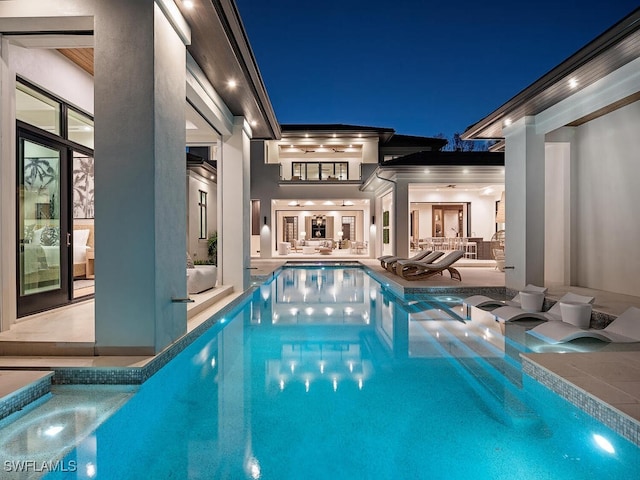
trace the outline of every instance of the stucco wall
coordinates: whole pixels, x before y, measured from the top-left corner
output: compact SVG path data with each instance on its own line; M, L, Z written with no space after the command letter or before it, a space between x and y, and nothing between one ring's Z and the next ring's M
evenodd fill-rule
M581 286L632 295L640 296L640 250L637 246L640 238L640 223L637 209L640 204L640 163L637 158L640 147L640 136L637 131L640 120L640 102L636 102L578 127L577 137L578 159L576 167L577 189L575 210L576 218L575 245L577 252L575 269L577 273L577 283Z

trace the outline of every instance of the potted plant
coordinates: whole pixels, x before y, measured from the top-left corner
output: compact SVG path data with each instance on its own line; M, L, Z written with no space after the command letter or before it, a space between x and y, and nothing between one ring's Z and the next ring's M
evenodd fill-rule
M208 258L212 265L217 265L217 246L218 236L217 232L212 232L214 233L210 233L207 241L208 247Z

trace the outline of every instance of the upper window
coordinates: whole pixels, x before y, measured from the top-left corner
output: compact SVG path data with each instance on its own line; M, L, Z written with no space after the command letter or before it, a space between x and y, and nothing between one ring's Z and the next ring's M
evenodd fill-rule
M94 122L89 116L71 109L67 109L67 117L68 139L72 141L92 149L94 148Z
M16 85L16 119L23 122L93 150L94 146L94 122L91 116L81 112L63 101L55 98L36 88L17 80Z
M348 162L292 162L292 180L303 180L307 181L328 180L348 180Z
M61 103L56 101L37 91L21 83L16 83L16 119L24 122L56 135L62 136L60 120L61 118Z
M199 210L199 239L207 239L207 192L199 190L199 200L198 204Z

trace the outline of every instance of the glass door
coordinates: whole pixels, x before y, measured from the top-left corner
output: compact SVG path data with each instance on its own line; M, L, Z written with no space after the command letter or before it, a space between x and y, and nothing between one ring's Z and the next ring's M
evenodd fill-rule
M18 156L17 240L18 250L17 255L18 317L68 303L70 299L70 270L69 253L70 239L68 203L68 156L66 147L54 141L19 129L17 150Z

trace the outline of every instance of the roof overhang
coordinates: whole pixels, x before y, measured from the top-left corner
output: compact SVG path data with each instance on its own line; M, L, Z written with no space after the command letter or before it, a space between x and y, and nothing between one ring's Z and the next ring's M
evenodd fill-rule
M191 29L191 44L186 47L190 53L234 116L243 116L250 123L254 139L279 139L281 135L280 127L277 120L237 8L233 0L193 0L193 8L186 8L183 2L177 2L180 10ZM235 86L229 83L233 81Z
M640 56L640 7L553 69L484 118L466 129L462 136L464 140L473 139L503 139L503 127L515 122L526 116L534 116L574 94L578 91L594 83ZM636 101L629 96L626 104Z
M377 192L389 188L391 183L406 181L410 184L440 184L444 185L459 184L476 184L489 185L504 184L504 152L451 152L427 151L404 156L381 164L373 171L361 185L360 190Z

